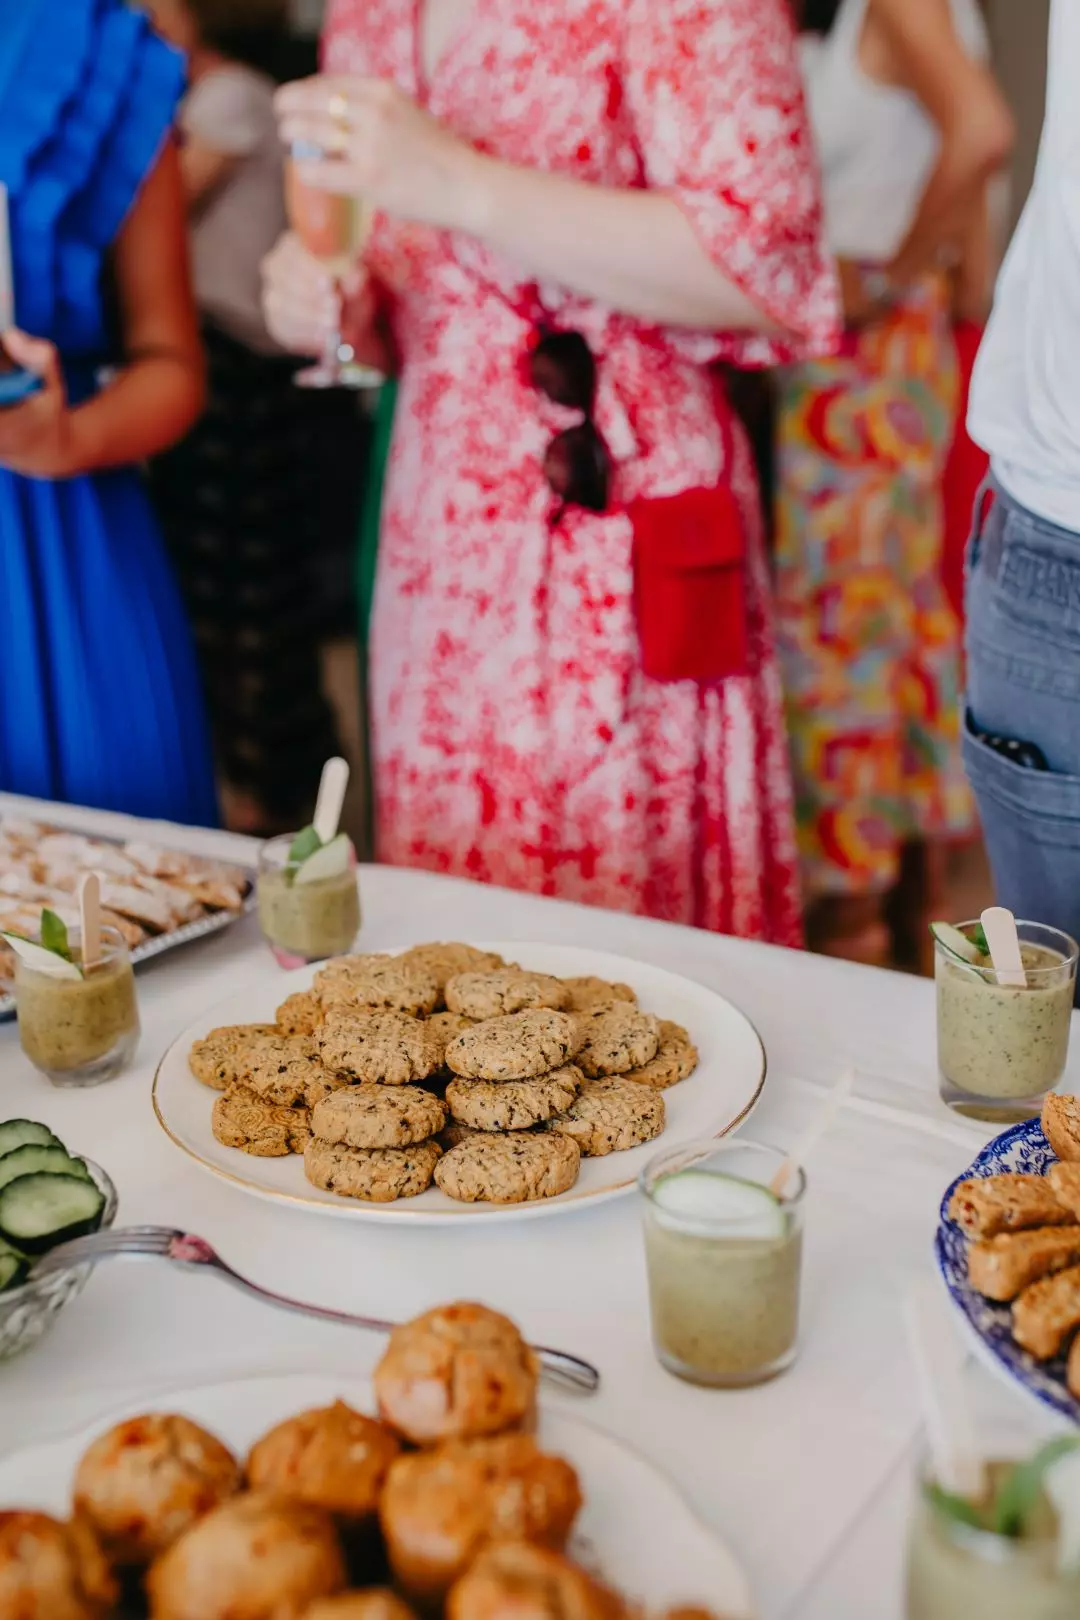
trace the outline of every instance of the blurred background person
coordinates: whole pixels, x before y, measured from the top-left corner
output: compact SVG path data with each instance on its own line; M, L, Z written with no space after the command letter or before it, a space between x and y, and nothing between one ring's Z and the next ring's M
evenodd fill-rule
M145 17L116 0L23 0L0 9L0 170L9 188L15 312L22 330L4 333L10 359L41 375L43 388L24 403L0 411L0 789L192 823L217 820L212 771L195 658L178 592L135 464L182 435L202 406L203 370L188 271L183 193L177 153L169 136L184 76L182 59L152 33Z
M209 397L206 412L185 440L155 463L153 473L158 508L194 628L210 709L227 823L237 830L268 833L294 828L308 818L323 761L340 750L335 722L323 691L315 565L319 544L320 497L315 444L320 409L293 384L297 365L268 336L261 310L260 263L285 229L282 150L273 109L274 82L242 58L270 56L284 24L279 0L153 0L150 11L160 32L187 54L190 86L181 110L181 164L190 215L195 289L208 363Z
M829 238L840 264L848 331L840 354L784 370L779 381L777 466L776 567L780 643L788 703L810 945L861 961L905 960L919 948L919 932L932 887L934 849L972 825L972 806L959 755L959 626L942 584L943 509L941 480L957 417L958 373L947 265L958 259L961 280L989 273L984 250L987 182L1011 149L1012 119L984 63L987 37L974 0L807 0L803 15L805 80L823 170Z
M787 943L801 937L789 781L750 448L706 369L717 358L764 364L834 346L837 308L786 0L641 0L558 9L540 31L528 0L493 11L402 0L337 0L330 13L324 64L332 75L282 91L283 135L340 154L303 170L307 178L378 211L364 260L372 278L350 336L363 359L390 366L380 315L401 357L400 394L382 518L370 655L378 855L383 859ZM725 624L712 624L711 678L655 679L645 673L639 632L655 603L634 592L634 569L675 555L716 565L668 584L684 609L693 590L727 588ZM290 236L267 264L266 304L273 333L296 352L319 353L336 314L329 277Z

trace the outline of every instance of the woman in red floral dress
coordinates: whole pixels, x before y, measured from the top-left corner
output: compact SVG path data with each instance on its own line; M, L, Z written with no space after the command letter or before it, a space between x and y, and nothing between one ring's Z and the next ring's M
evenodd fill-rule
M372 628L370 690L380 859L792 945L800 932L788 765L750 451L707 370L718 359L753 366L830 349L838 314L786 0L330 0L323 75L280 93L283 137L332 154L303 168L310 183L360 196L379 211L347 315L362 358L387 359L379 334L389 330L400 371L398 413L387 478ZM631 502L720 484L735 491L745 536L749 658L742 673L711 683L653 681L642 672L633 593ZM581 417L531 385L527 354L544 327L582 335L595 361L594 421L611 474L597 511L552 493L550 441ZM338 302L328 275L288 237L266 264L267 316L278 338L296 351L320 351Z

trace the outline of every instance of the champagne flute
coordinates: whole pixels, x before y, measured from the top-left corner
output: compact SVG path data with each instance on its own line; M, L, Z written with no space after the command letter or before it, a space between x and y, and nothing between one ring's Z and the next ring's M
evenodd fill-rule
M352 269L370 233L374 212L359 197L334 193L306 185L302 178L301 164L323 156L322 150L307 143L294 143L285 170L286 205L290 223L306 250L328 267L337 279ZM297 373L296 385L307 388L345 387L355 389L377 388L386 380L381 372L356 360L354 351L337 330L331 333L320 362Z

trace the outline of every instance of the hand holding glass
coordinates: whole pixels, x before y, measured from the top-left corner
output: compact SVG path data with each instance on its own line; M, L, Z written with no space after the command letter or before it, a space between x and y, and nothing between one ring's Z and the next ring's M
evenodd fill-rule
M355 265L370 233L373 213L359 197L337 194L304 184L302 165L323 155L320 149L298 143L293 147L286 168L286 199L289 222L307 251L330 269L337 279L347 274ZM332 331L321 362L296 374L297 385L310 388L344 387L356 389L379 387L385 379L377 369L359 363L351 346L343 340L340 330Z

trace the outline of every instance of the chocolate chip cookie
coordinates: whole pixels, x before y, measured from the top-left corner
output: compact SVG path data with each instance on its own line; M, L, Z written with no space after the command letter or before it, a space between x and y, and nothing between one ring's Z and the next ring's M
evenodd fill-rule
M659 1022L654 1016L642 1012L634 1005L620 1001L596 1007L578 1016L582 1039L574 1059L586 1075L593 1078L616 1075L641 1067L655 1058L659 1044Z
M293 992L277 1009L277 1027L280 1032L287 1034L314 1035L323 1020L323 1011L321 1003L314 990Z
M430 1141L404 1148L358 1149L312 1138L304 1153L305 1176L315 1186L342 1196L375 1202L388 1202L421 1194L429 1187L441 1150L435 1142Z
M636 994L631 987L618 981L610 982L595 976L568 977L562 981L570 994L570 1010L583 1013L594 1007L617 1001L636 1003Z
M506 968L486 973L466 972L451 978L445 986L445 998L448 1009L479 1021L486 1020L533 1008L567 1009L570 1004L570 992L560 980L549 975L528 972L518 968Z
M580 1070L571 1064L535 1080L498 1082L455 1078L446 1089L446 1102L455 1121L485 1131L526 1129L568 1109L576 1096L583 1077Z
M189 1054L189 1069L199 1081L210 1088L223 1091L237 1080L236 1063L238 1055L254 1041L279 1034L276 1024L249 1024L217 1027L205 1037L194 1043Z
M665 1125L665 1108L662 1096L654 1089L621 1079L583 1080L578 1096L566 1111L549 1122L547 1129L574 1141L584 1156L604 1156L613 1152L624 1151L649 1141L660 1135Z
M659 1044L656 1057L641 1067L627 1071L621 1078L658 1089L665 1089L689 1077L697 1066L699 1055L685 1028L669 1020L659 1020Z
M572 1015L548 1009L532 1009L476 1024L453 1039L446 1048L445 1062L454 1073L463 1077L498 1081L534 1078L561 1066L574 1056L581 1042L580 1021Z
M435 1009L441 993L433 977L421 968L394 957L369 957L365 958L341 958L320 971L315 980L315 988L324 1008L342 1006L375 1011L392 1011L415 1017L426 1016Z
M578 1146L569 1136L520 1131L511 1133L475 1133L447 1152L435 1166L434 1181L448 1196L466 1202L518 1203L556 1196L571 1187L577 1179L580 1157Z
M431 1029L428 1022L393 1012L370 1012L333 1008L319 1032L319 1044L322 1061L330 1069L364 1082L388 1086L400 1086L424 1079L441 1067L445 1046L439 1031Z
M215 1100L212 1111L212 1131L216 1140L226 1146L260 1157L280 1157L303 1152L311 1138L309 1110L304 1107L283 1107L268 1103L246 1088L234 1087Z
M426 1140L439 1132L447 1121L447 1107L430 1093L414 1087L389 1087L366 1083L344 1087L318 1104L312 1113L312 1133L322 1141L360 1148L406 1147Z

